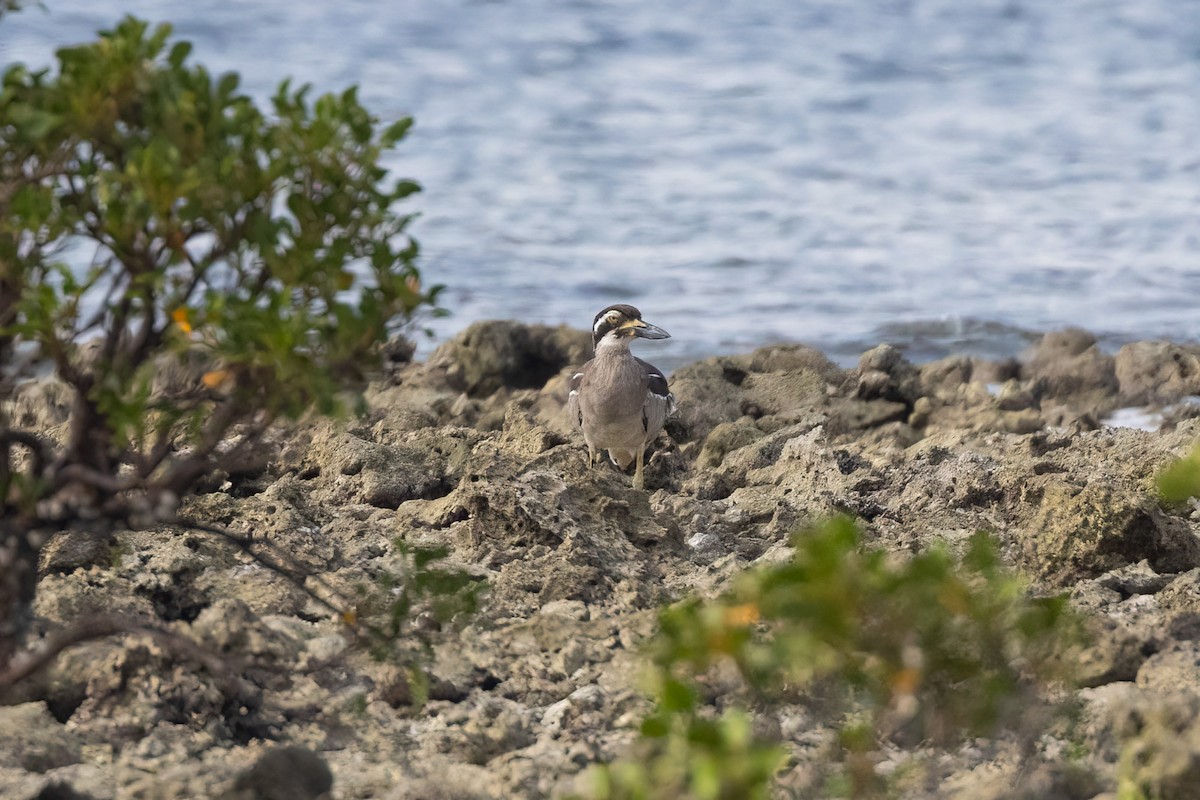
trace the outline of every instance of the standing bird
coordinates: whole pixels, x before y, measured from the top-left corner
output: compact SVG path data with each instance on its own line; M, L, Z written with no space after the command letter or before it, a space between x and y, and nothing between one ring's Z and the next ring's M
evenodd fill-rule
M631 305L615 304L596 314L593 327L594 356L571 379L567 407L572 423L581 431L589 451L589 467L594 466L598 450L606 449L612 461L623 470L636 459L633 488L644 489L643 461L645 448L661 431L667 418L677 409L663 372L631 354L629 347L632 338L664 339L670 336L666 331L642 320L640 311Z

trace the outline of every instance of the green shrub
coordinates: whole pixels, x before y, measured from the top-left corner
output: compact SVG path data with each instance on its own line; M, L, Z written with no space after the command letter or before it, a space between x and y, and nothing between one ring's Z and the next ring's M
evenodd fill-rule
M1171 506L1180 506L1186 504L1191 498L1200 498L1200 446L1196 446L1187 456L1176 461L1169 465L1159 474L1158 481L1159 495L1164 504Z
M344 389L358 383L378 358L374 346L436 298L438 287L423 287L416 264L419 248L407 232L412 218L394 207L420 188L410 180L390 180L379 159L406 135L410 118L382 128L350 90L310 100L308 89L281 85L266 114L238 90L237 74L214 75L188 61L190 44L170 41L170 29L127 18L95 42L58 51L56 72L13 66L4 74L0 105L0 367L10 367L19 352L48 362L74 393L69 428L61 438L12 428L0 402L0 561L10 566L0 577L0 671L8 660L32 599L32 566L47 537L68 526L147 525L173 516L181 496L208 475L244 458L274 420L341 408ZM0 401L12 387L0 369Z
M273 419L338 408L338 390L360 375L373 345L388 335L388 325L432 301L435 291L423 291L415 265L417 246L405 233L412 217L395 213L393 205L419 188L410 181L387 182L378 158L402 138L412 121L405 119L381 131L351 90L308 102L308 90L280 86L269 117L238 91L237 75L211 76L203 67L187 65L189 43L168 44L169 28L126 19L96 43L60 50L58 75L13 66L5 75L0 110L0 144L6 152L0 198L0 279L18 290L1 334L33 344L79 394L63 459L76 468L49 476L48 493L74 482L104 496L110 511L124 509L134 491L179 494L212 467L224 434L238 424L257 434ZM89 244L95 253L83 273L60 260L63 251Z
M775 740L754 737L742 707L784 702L807 702L830 714L852 712L859 720L842 728L841 742L846 769L842 785L850 795L868 795L880 786L864 756L885 736L947 744L963 736L988 733L1017 719L1050 682L1063 676L1062 662L1056 655L1076 631L1063 598L1029 598L1023 582L1002 567L994 545L984 534L973 537L960 561L941 547L905 559L861 547L856 526L839 518L796 537L791 561L748 572L725 595L711 602L693 598L663 610L660 631L650 644L657 709L643 722L638 760L599 769L596 798L749 798L769 796L771 779L785 752ZM731 669L737 681L711 704L704 702L706 687L715 681L727 687Z

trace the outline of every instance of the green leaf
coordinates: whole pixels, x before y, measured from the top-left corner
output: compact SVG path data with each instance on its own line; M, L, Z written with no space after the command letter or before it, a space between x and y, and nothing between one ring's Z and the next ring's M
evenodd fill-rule
M409 180L401 180L397 182L392 194L392 197L397 200L403 199L421 191L422 187L417 182ZM416 251L406 251L405 255L408 260L416 256Z
M656 715L652 715L643 720L639 729L642 736L649 738L662 738L667 736L670 732L670 725L663 716Z
M176 70L181 69L184 63L192 51L192 45L190 42L182 41L172 46L167 61L169 66Z
M390 125L380 134L380 143L383 148L388 149L393 147L404 138L412 127L414 122L412 117L403 117Z
M697 700L696 691L688 684L672 677L668 677L664 679L660 697L660 705L664 712L673 713L693 710Z
M1200 498L1200 446L1197 446L1189 455L1170 464L1158 477L1158 489L1161 500L1168 504L1182 504L1193 498Z
M240 83L240 77L237 73L229 72L221 75L218 81L217 88L217 93L219 97L226 98L231 97L236 91Z
M412 555L415 567L419 570L425 567L432 562L446 558L449 554L449 548L445 546L434 546L417 548L412 551Z

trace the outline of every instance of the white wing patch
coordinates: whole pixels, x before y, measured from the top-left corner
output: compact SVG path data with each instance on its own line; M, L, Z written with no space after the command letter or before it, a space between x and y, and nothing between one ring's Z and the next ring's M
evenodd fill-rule
M567 411L571 424L577 429L582 431L582 417L579 400L579 390L584 372L578 372L573 375L569 381L570 390L568 394L567 403Z

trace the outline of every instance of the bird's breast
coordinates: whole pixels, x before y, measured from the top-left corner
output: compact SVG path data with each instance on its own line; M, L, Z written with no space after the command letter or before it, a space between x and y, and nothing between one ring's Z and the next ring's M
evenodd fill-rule
M584 377L581 389L581 398L585 420L590 417L593 422L600 422L618 420L634 420L640 424L642 410L648 385L648 379L643 369L632 358L624 359L595 359L592 367Z

